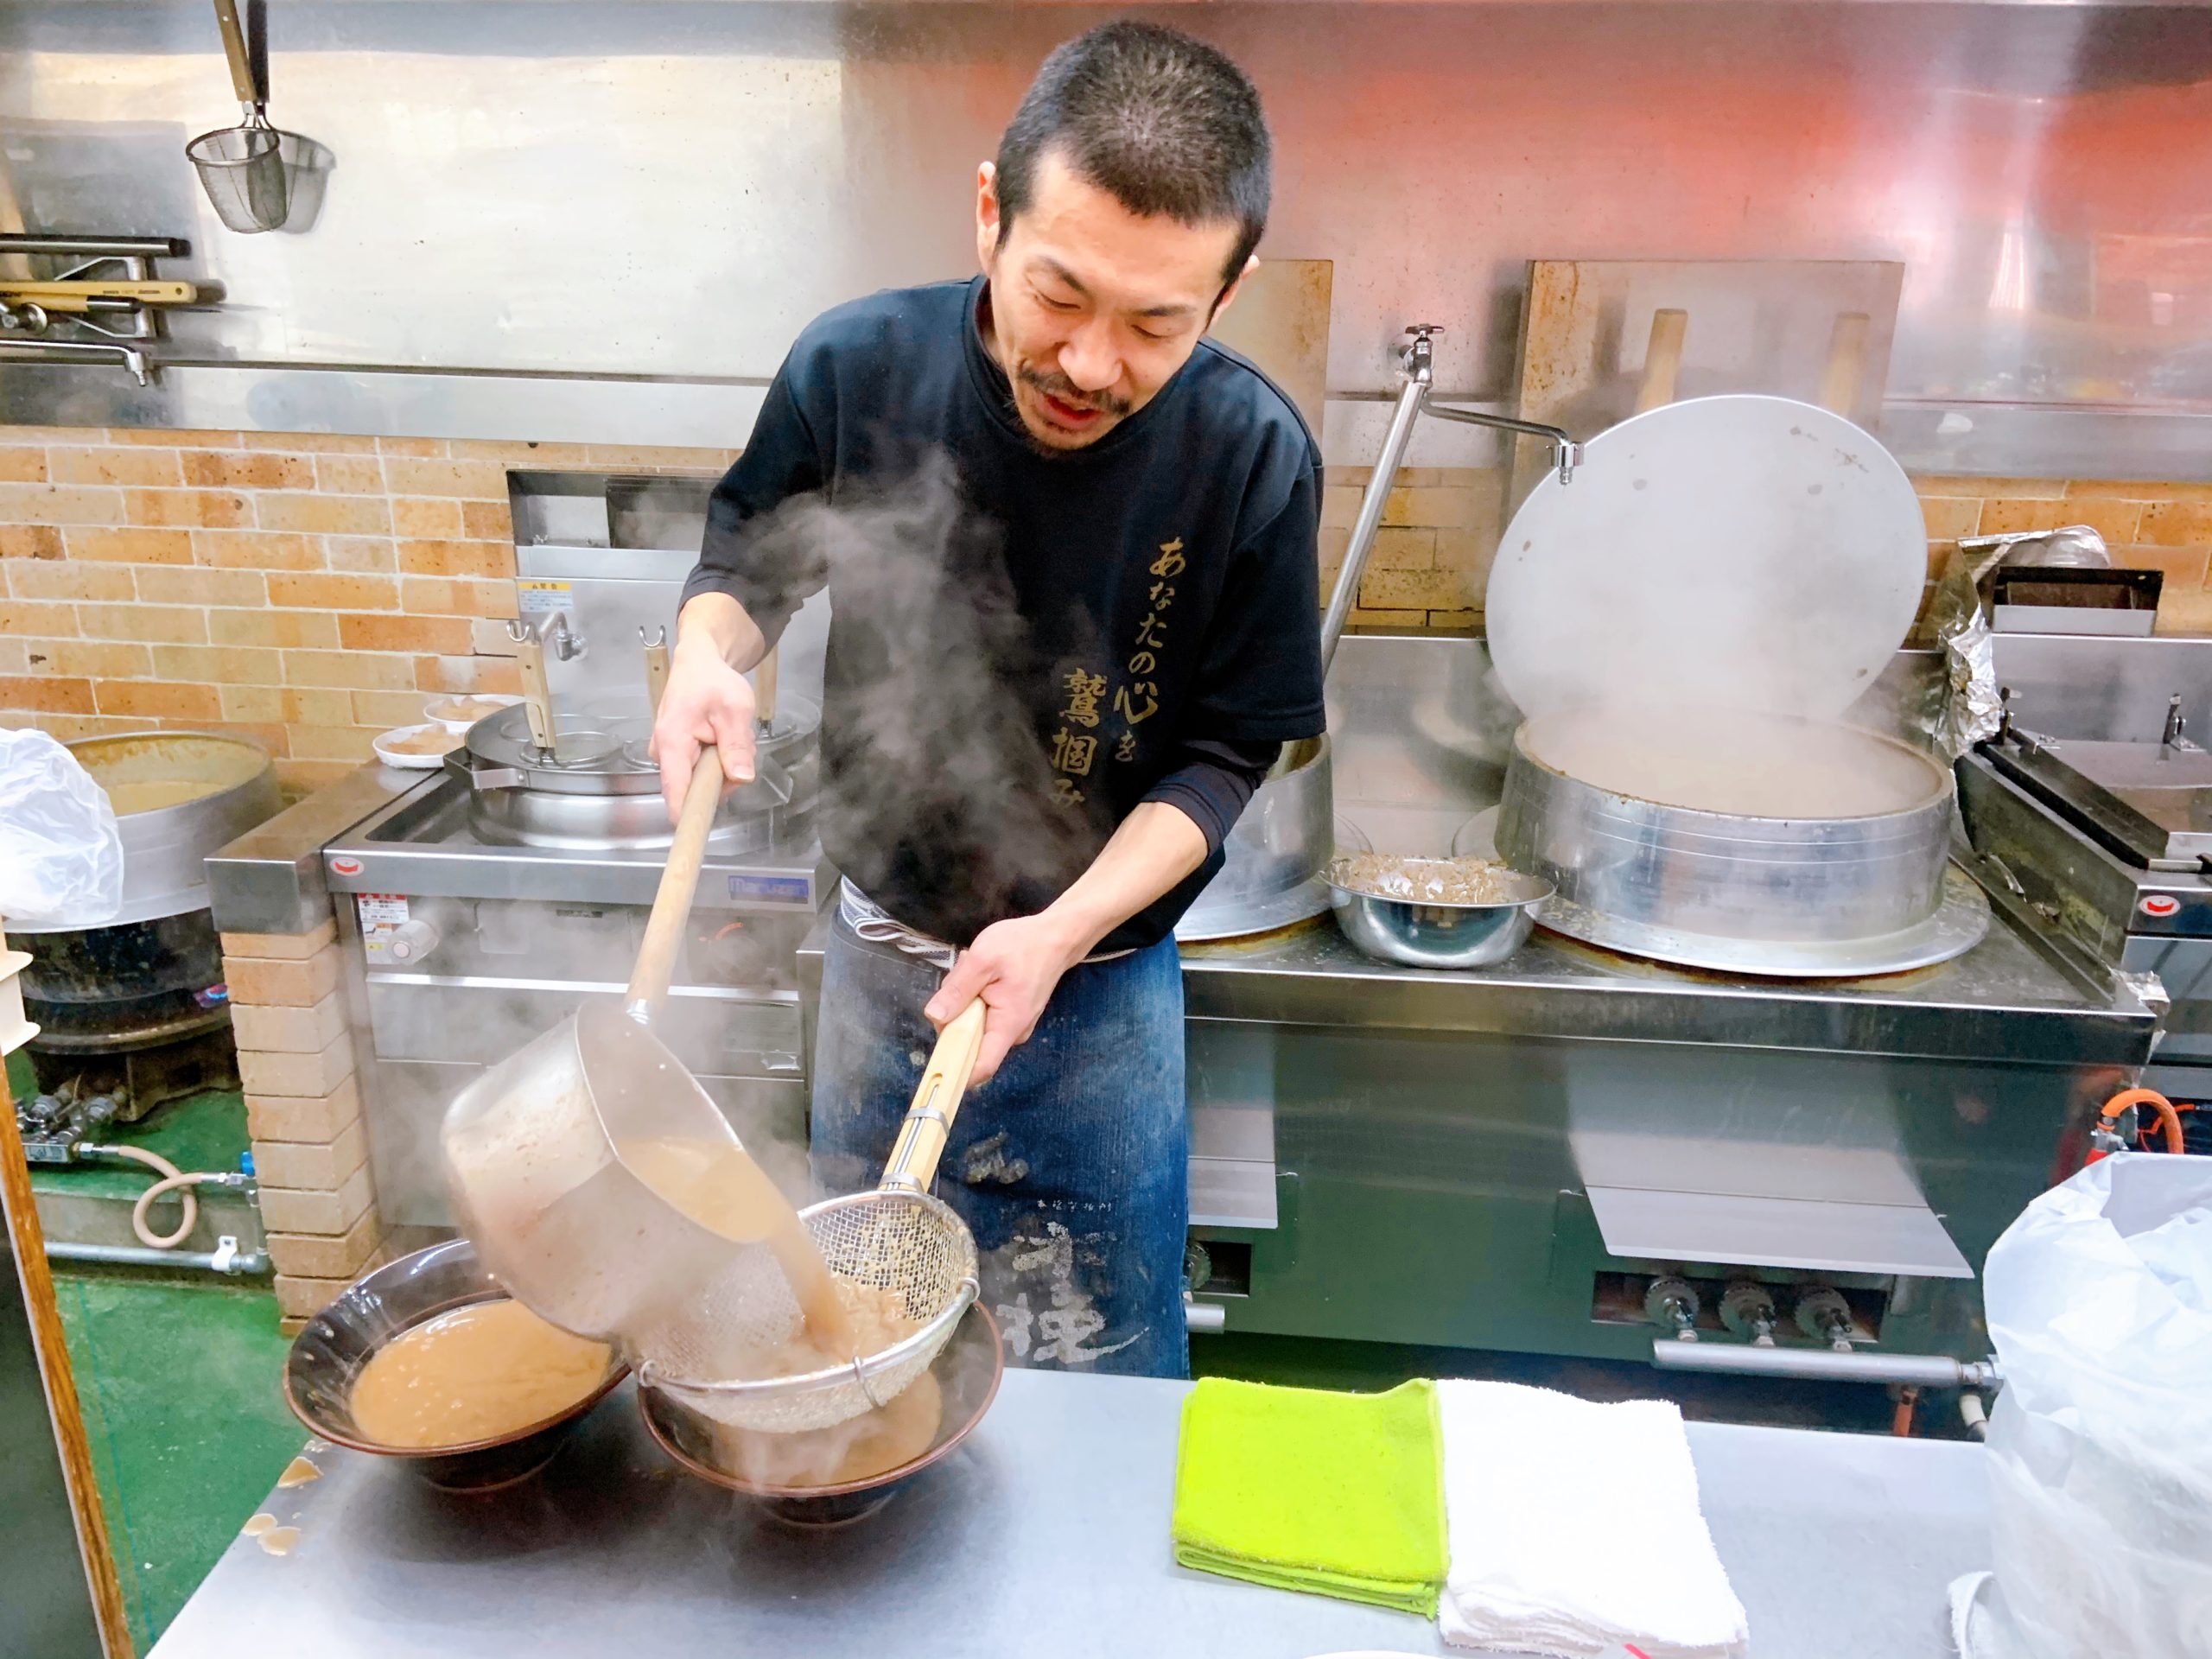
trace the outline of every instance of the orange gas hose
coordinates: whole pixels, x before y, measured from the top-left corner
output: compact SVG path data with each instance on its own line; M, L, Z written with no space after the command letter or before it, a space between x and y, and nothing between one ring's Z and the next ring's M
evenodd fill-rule
M2129 1107L2148 1105L2155 1112L2163 1130L2168 1153L2179 1154L2184 1151L2184 1138L2179 1116L2171 1103L2161 1092L2145 1088L2125 1090L2107 1101L2100 1115L2108 1123L2114 1122Z

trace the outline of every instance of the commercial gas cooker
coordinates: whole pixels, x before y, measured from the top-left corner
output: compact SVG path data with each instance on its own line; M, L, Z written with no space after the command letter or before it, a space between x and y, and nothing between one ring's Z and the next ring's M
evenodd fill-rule
M593 997L621 995L666 858L657 847L554 848L494 842L474 827L465 776L435 773L327 842L320 859L343 947L379 1204L389 1224L439 1226L449 1221L435 1157L435 1126L452 1098L474 1077ZM810 822L779 823L779 809L733 823L710 843L667 1007L656 1029L753 1144L767 1137L803 1143L804 1066L794 954L834 884Z

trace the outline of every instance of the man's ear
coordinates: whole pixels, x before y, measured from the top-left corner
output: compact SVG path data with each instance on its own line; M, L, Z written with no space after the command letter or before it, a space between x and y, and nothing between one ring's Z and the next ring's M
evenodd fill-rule
M993 264L1001 235L1001 219L995 162L985 161L977 168L976 219L976 246L979 268L988 272Z
M1241 290L1245 281L1259 268L1262 262L1255 254L1249 257L1237 276L1225 287L1216 302L1209 325L1215 321L1227 310Z

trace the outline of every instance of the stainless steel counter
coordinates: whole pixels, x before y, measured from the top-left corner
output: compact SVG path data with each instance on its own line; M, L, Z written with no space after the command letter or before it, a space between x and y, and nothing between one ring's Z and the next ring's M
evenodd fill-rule
M1433 1624L1408 1615L1246 1585L1176 1567L1168 1539L1180 1383L1014 1372L967 1448L878 1515L840 1532L793 1532L673 1468L644 1435L626 1388L606 1402L543 1476L504 1495L446 1498L381 1460L334 1449L313 1452L324 1478L269 1497L265 1509L301 1536L281 1559L239 1537L154 1649L154 1659L226 1659L235 1653L312 1651L321 1659L394 1659L517 1652L543 1659L626 1653L969 1659L1043 1652L1059 1659L1289 1659L1351 1649L1444 1654ZM1693 1424L1690 1437L1715 1542L1747 1611L1759 1659L1826 1659L1845 1649L1891 1659L1948 1655L1943 1586L1955 1574L1987 1565L1986 1501L1979 1446Z
M1613 954L1541 930L1508 961L1490 968L1438 972L1377 962L1351 946L1327 918L1294 931L1261 939L1182 949L1190 1017L1500 1036L1686 1042L1924 1058L2001 1058L2012 1060L2141 1065L2149 1052L2154 1014L2122 987L2100 997L2059 970L2000 914L1982 942L1952 963L1859 981L1789 982L1751 979L1673 968Z

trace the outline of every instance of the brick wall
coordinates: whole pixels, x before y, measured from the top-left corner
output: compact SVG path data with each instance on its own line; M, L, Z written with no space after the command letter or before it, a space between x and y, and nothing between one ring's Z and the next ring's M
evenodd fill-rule
M512 550L505 479L508 467L718 473L726 451L250 433L0 428L0 718L39 724L66 738L154 726L243 731L270 747L289 788L313 787L367 759L375 733L417 720L429 695L517 689L503 620L514 614ZM2100 528L2123 562L2165 570L2162 632L2212 632L2212 486L1937 477L1920 480L1934 567L1959 535L2085 521ZM1354 626L1462 632L1479 626L1482 592L1498 534L1503 480L1494 469L1408 468L1401 473L1351 620ZM1325 594L1340 563L1368 469L1332 471L1325 497L1321 554Z
M373 734L416 720L432 694L519 690L503 623L516 612L505 471L509 467L719 473L728 452L213 431L0 428L0 719L38 724L64 738L156 727L241 732L269 747L288 788L309 789L368 760Z
M2157 569L2165 572L2156 626L2160 633L2212 633L2212 588L2208 588L2208 560L2212 558L2212 484L1934 476L1916 480L1930 537L1931 575L1937 573L1959 537L2086 524L2100 532L2116 563L2132 568Z

